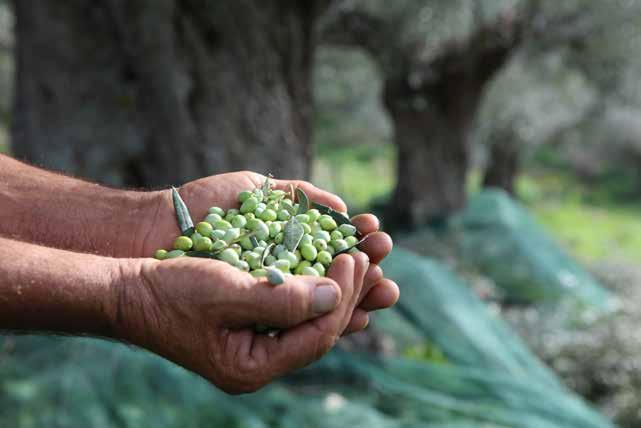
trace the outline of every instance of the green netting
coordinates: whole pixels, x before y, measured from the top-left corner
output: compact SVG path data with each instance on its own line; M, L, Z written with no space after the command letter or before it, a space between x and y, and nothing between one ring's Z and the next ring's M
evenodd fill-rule
M243 396L228 396L191 374L157 357L117 344L91 339L33 337L5 337L0 345L0 388L0 426L23 427L202 427L428 427L451 428L494 427L558 428L563 427L611 427L609 423L559 383L553 374L531 355L517 337L454 275L436 263L402 250L395 250L383 266L389 276L401 284L402 297L396 309L378 314L374 326L386 331L401 344L428 341L443 352L443 362L419 361L401 357L384 357L335 351L316 364L255 394Z
M532 217L527 210L501 190L485 190L472 197L466 209L453 220L453 230L461 247L465 262L472 264L489 277L513 299L527 301L557 301L570 299L581 305L592 308L608 309L614 305L614 299L588 272L577 264L544 230Z

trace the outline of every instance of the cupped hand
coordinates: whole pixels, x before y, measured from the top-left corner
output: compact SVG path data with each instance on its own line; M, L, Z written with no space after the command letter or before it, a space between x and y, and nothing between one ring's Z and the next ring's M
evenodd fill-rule
M358 301L369 266L368 257L363 253L338 256L333 262L326 277L289 276L284 284L272 286L263 278L255 278L223 262L191 258L180 258L160 262L150 259L131 259L126 263L135 263L128 271L128 279L118 291L116 326L116 337L147 349L199 374L227 392L240 393L255 391L275 378L313 362L331 349L349 324ZM255 325L265 325L283 329L276 337L254 333Z
M345 333L362 330L369 322L368 312L389 307L395 304L399 296L399 288L394 282L384 277L383 272L377 265L392 249L392 239L385 233L379 231L379 221L374 215L365 214L352 217L352 221L362 235L369 235L366 241L360 245L360 249L368 255L372 263L359 296L359 307L354 314L354 318L346 328ZM263 175L248 171L241 171L210 176L190 182L182 186L179 191L190 211L195 223L205 217L210 206L217 205L225 210L238 207L237 197L239 192L261 186L267 178ZM154 229L146 233L142 251L145 256L150 256L157 248L170 248L174 238L179 233L173 211L170 192L163 192L163 201L154 217ZM328 206L339 212L347 212L347 206L339 196L323 190L306 181L270 179L274 188L289 191L291 187L300 187L312 201Z

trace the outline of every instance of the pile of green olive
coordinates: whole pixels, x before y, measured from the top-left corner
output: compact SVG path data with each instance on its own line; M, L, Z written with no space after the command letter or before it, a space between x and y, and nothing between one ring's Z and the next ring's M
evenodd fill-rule
M188 210L176 189L172 189L174 206L181 235L175 239L172 250L158 249L154 257L160 260L186 256L210 258L223 261L257 277L266 277L274 284L282 283L287 274L324 276L334 257L342 253L358 251L356 246L361 242L359 233L346 214L337 212L321 204L311 203L302 189L293 189L289 192L273 188L268 178L261 187L240 192L238 196L238 207L225 210L216 206L210 208L205 218L194 226Z

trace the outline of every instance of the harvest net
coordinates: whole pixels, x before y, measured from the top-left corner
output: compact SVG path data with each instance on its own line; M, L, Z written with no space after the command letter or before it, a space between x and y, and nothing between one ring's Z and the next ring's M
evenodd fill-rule
M257 393L243 396L228 396L190 373L150 354L118 344L92 339L5 336L0 343L0 420L2 426L21 427L203 427L423 427L456 428L479 427L608 427L612 425L559 383L556 377L530 353L515 334L485 306L463 282L438 263L402 250L394 250L383 265L386 274L401 285L402 297L396 308L376 314L372 328L394 339L398 349L423 349L408 356L387 357L336 350L317 363Z

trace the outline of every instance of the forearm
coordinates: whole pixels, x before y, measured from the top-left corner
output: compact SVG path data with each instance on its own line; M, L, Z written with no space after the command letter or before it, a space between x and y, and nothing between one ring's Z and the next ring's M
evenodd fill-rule
M115 332L120 305L125 304L122 300L122 292L130 272L136 270L134 260L108 258L53 249L0 238L0 330L24 332L53 332L63 334L85 334L116 338Z
M133 257L143 255L146 235L150 233L156 216L167 214L160 212L166 210L166 197L160 192L141 192L117 190L32 167L0 154L0 235L10 238L68 250L88 252L117 257Z

